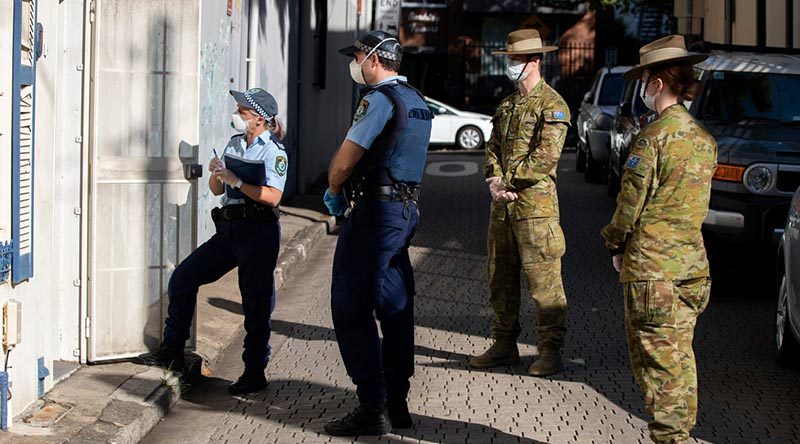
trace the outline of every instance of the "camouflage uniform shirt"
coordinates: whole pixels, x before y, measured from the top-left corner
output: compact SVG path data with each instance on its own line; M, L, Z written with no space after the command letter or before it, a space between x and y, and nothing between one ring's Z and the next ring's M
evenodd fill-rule
M501 177L507 189L518 193L519 199L512 202L496 202L492 204L492 218L519 220L538 217L559 217L559 210L556 189L556 171L570 121L570 112L564 99L542 79L525 97L518 91L503 100L493 117L493 131L487 146L487 158L485 166L485 177Z
M621 282L654 280L669 281L690 279L709 276L709 267L700 227L708 212L712 177L716 166L717 152L716 142L703 126L693 118L681 103L665 109L656 120L642 130L634 142L623 172L621 191L617 199L617 208L610 224L601 232L612 255L624 253L623 267L620 278Z

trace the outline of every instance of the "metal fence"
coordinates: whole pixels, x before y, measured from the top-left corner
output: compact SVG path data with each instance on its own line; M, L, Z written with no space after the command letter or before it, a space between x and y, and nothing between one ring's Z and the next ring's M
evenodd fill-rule
M465 44L462 51L463 65L463 96L468 107L478 109L497 105L502 98L513 92L515 87L506 77L506 58L492 55L493 51L507 48L505 41L496 43ZM583 96L589 89L597 67L595 48L594 44L572 44L559 47L558 51L543 54L542 72L543 78L563 96L571 108L579 104ZM611 61L616 58L616 51L611 48L605 51L605 59Z

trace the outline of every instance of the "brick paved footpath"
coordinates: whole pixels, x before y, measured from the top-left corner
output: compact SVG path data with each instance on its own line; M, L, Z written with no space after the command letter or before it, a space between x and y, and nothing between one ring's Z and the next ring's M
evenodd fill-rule
M324 423L351 410L356 404L354 388L345 373L335 341L329 310L330 267L336 238L330 236L312 253L310 261L283 286L275 316L273 344L276 349L268 370L269 387L261 393L241 398L230 398L224 388L241 373L240 340L234 341L210 380L195 386L180 406L157 427L144 442L283 443L352 442L529 443L648 443L642 399L629 370L624 334L621 292L596 232L609 219L614 203L602 195L606 190L586 183L565 165L560 184L562 218L569 246L564 262L565 285L570 304L565 372L550 378L532 378L525 373L537 353L531 301L523 296L523 333L520 342L523 364L486 371L468 369L466 359L487 348L490 316L485 278L485 256L476 252L485 238L482 232L473 239L461 227L473 223L463 218L448 227L446 216L439 215L471 198L471 190L484 189L477 179L466 191L428 178L428 186L450 197L436 202L430 191L423 198L423 225L412 256L417 278L416 317L416 372L412 384L410 404L416 427L402 433L354 439L332 438L323 434ZM750 294L716 295L697 328L696 345L700 370L700 417L693 442L771 443L800 442L800 373L775 366L771 353L771 299L756 300Z

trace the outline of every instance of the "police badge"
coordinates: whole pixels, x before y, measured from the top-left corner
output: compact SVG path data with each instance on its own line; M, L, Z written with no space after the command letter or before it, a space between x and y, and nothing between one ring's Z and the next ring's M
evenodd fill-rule
M355 123L361 120L365 115L367 111L369 105L369 101L363 98L360 102L358 107L354 115L353 122L354 123Z
M279 176L283 176L286 174L288 165L287 158L283 156L279 156L276 158L275 165L275 170Z

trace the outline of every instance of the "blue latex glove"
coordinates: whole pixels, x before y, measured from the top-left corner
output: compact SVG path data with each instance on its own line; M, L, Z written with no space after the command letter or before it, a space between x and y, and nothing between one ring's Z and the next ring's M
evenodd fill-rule
M343 193L341 192L334 195L330 195L330 189L326 190L324 195L323 200L330 214L334 216L344 216L346 210L348 206L346 199Z

